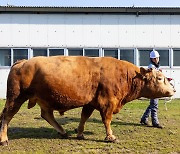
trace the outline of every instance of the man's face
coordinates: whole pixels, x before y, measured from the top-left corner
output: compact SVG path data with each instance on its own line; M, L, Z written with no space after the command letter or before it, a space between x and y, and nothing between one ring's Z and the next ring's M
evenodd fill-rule
M159 60L159 57L155 58L152 58L152 61L157 64L158 64Z

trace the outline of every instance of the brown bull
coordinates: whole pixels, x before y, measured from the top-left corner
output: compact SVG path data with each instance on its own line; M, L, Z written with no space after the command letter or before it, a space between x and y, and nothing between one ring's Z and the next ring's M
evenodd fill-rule
M154 70L147 70L143 68L140 68L128 62L119 60L112 58L99 58L73 57L55 56L53 57L36 57L29 60L23 60L18 62L13 65L8 76L7 87L7 97L5 106L1 115L1 121L0 142L3 146L8 144L7 130L8 124L13 117L18 111L23 103L27 100L29 100L28 108L32 108L37 103L41 109L41 116L60 133L63 137L67 137L67 135L63 128L57 123L52 112L57 109L61 114L68 110L79 107L83 107L79 126L77 130L78 131L77 138L83 138L84 124L96 108L100 112L106 131L106 140L111 141L115 141L116 139L112 132L110 125L112 119L112 115L118 113L125 103L141 97L154 98L172 96L175 91L162 73Z

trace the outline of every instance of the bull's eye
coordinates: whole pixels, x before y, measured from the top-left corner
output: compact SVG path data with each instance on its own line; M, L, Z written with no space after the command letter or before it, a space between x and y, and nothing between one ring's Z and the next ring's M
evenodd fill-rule
M163 78L158 77L157 79L159 80L163 80Z

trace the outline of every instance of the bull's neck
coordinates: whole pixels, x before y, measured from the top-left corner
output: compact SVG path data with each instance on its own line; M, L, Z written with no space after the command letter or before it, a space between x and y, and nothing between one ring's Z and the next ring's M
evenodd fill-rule
M140 78L134 78L130 81L132 82L130 88L129 86L129 91L126 97L125 103L126 101L126 103L139 98L142 97L143 97L144 89L145 82Z

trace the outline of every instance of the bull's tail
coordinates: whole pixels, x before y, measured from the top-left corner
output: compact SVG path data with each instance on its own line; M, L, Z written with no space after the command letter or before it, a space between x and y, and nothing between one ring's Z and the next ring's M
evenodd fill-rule
M0 125L1 127L1 122L3 118L3 114L6 109L4 108L0 114Z
M2 121L3 111L2 111L0 115L0 123Z

